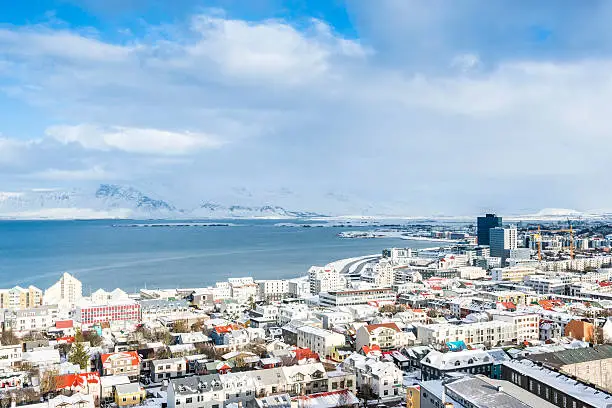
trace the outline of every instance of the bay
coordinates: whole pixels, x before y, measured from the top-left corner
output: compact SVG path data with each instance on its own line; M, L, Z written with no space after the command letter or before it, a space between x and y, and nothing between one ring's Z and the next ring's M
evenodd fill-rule
M98 288L111 289L119 287L127 291L133 291L146 286L150 288L203 287L231 277L252 276L256 279L273 279L292 278L305 275L310 265L322 265L338 259L380 253L382 249L394 246L420 248L436 246L431 242L404 240L398 238L344 239L337 236L340 231L370 230L373 226L357 227L298 227L278 226L279 220L206 220L201 223L230 225L158 226L130 226L157 222L103 220L81 221L46 221L0 221L0 287L24 286L33 285L45 289L58 280L63 272L69 272L82 281L85 294Z

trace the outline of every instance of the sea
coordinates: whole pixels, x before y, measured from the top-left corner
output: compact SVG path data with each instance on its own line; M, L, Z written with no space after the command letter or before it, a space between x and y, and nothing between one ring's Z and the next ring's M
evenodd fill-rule
M0 221L0 287L25 286L34 285L44 290L58 280L63 272L69 272L82 281L85 294L100 288L109 290L119 287L130 292L145 288L204 287L231 277L251 276L257 279L274 279L293 278L307 274L308 268L313 265L324 265L335 260L365 255L380 254L384 248L395 247L422 248L436 246L434 242L407 240L396 238L354 239L341 238L336 235L343 231L371 230L373 226L334 226L296 220L216 220L175 222L114 220L60 221L8 221Z

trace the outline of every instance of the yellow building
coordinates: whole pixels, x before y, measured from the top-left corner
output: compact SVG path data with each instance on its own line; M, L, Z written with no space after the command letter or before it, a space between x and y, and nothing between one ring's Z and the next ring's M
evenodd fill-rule
M347 357L353 353L353 349L351 347L345 346L333 346L330 352L330 359L334 361L339 363L344 361Z
M115 386L115 403L120 407L126 407L138 405L142 403L146 398L146 391L136 383L130 383L128 384L123 384Z
M416 385L412 386L408 386L406 389L406 404L407 408L420 408L420 386Z
M20 310L38 307L38 306L42 305L43 292L34 286L30 286L26 289L19 286L16 286L10 289L0 289L0 308L12 310Z

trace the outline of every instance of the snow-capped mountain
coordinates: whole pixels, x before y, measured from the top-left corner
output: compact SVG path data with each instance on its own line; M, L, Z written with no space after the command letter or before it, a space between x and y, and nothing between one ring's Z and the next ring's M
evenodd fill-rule
M179 208L169 201L154 194L145 193L134 187L111 184L102 184L93 189L47 190L30 190L18 192L0 192L0 217L22 219L54 219L133 218L137 219L148 218L158 219L199 218L306 218L322 215L311 212L294 211L275 205L248 206L237 204L222 204L205 201L201 204L185 208Z

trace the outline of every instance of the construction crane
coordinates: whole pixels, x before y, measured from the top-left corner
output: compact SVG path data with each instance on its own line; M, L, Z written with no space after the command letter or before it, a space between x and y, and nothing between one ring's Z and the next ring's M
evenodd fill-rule
M565 232L569 233L570 240L569 245L570 255L570 259L574 259L575 255L574 240L574 230L572 224L568 219L569 227L568 229L547 230L546 232L554 233L561 232ZM533 236L537 244L538 260L542 261L542 237L541 228L538 224L538 230Z

